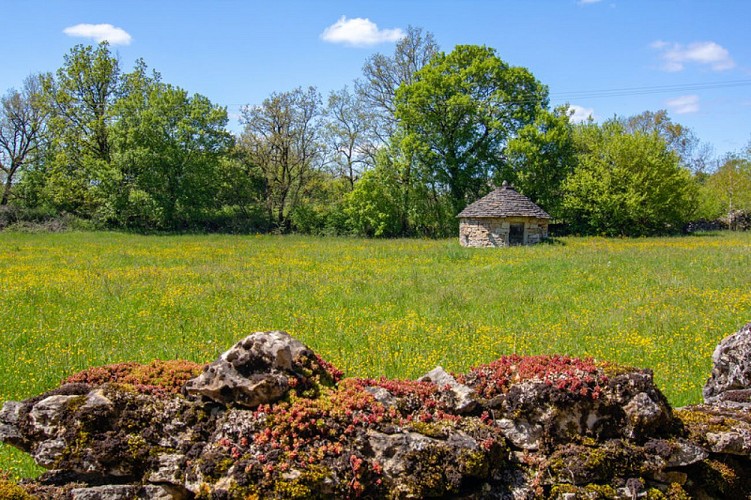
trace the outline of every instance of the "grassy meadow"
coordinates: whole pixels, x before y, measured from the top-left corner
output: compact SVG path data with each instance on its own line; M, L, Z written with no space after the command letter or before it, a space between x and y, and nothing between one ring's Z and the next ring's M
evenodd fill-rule
M699 402L716 343L751 319L751 233L715 233L686 237L641 239L564 238L550 244L494 250L460 248L456 240L374 240L285 236L144 236L114 233L78 233L46 234L0 233L0 294L3 312L0 316L0 401L23 399L55 387L62 378L91 366L126 361L181 358L208 363L242 337L257 330L285 329L352 376L416 378L439 364L456 372L510 353L532 354L553 353L595 357L653 369L657 383L675 406ZM5 445L0 448L0 468L19 476L35 473L30 460Z

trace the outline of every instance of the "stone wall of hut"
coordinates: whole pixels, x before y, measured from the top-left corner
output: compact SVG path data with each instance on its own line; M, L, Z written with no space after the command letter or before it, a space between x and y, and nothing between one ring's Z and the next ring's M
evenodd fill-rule
M539 243L548 236L548 220L529 217L509 217L507 218L461 218L460 223L460 245L468 247L504 247L510 245L510 233L512 224L524 224L523 238L520 244L527 245Z

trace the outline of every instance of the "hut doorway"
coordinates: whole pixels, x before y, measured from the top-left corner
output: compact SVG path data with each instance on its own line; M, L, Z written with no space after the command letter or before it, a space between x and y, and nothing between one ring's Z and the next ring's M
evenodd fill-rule
M514 223L510 224L509 231L509 246L524 245L524 223Z

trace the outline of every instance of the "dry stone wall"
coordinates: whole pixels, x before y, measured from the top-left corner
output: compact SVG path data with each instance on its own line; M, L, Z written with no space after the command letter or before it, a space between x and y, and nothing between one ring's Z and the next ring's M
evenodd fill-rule
M456 375L437 367L417 381L343 378L341 372L284 332L254 332L198 373L186 364L163 386L165 364L157 365L158 377L149 377L148 367L132 363L95 368L72 377L55 390L21 402L6 402L0 411L0 440L26 452L49 471L38 479L13 486L0 478L0 489L43 499L342 498L410 498L443 497L512 499L639 498L751 498L751 398L749 380L751 325L721 343L714 355L715 364L704 404L673 410L653 381L651 371L562 356L506 356Z

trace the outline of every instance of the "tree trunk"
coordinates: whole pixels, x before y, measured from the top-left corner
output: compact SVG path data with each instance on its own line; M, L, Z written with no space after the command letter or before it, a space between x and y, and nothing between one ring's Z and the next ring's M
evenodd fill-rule
M4 206L8 204L9 199L12 185L12 174L8 174L5 181L4 186L2 198L0 201L0 206Z

